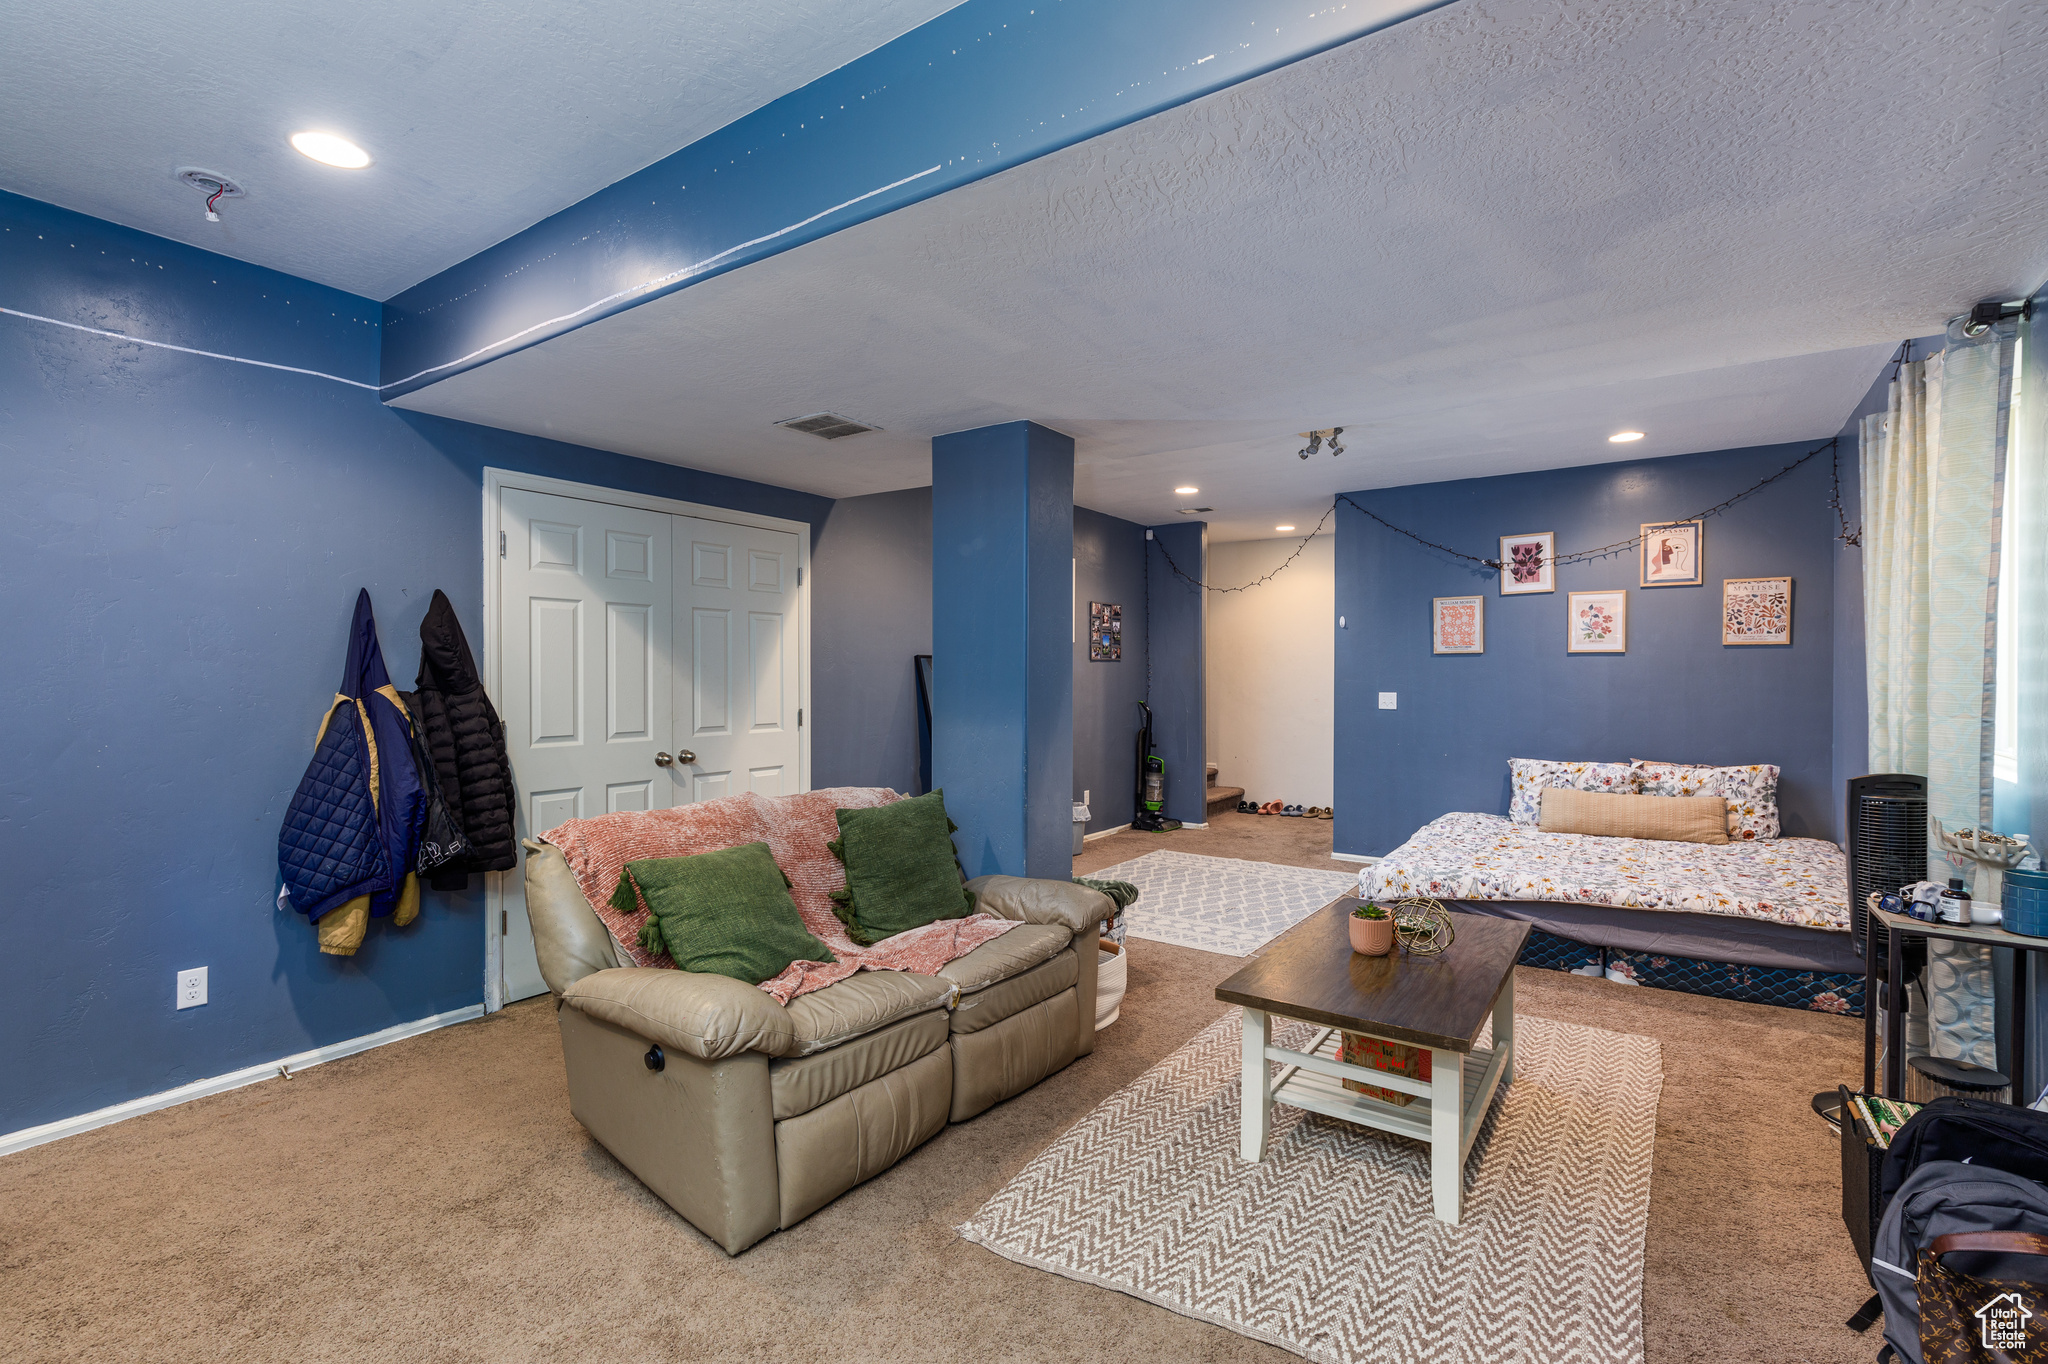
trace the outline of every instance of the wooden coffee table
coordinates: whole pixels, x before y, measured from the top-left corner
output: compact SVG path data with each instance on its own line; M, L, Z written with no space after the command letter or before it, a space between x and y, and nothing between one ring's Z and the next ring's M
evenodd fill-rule
M1495 1091L1513 1077L1513 968L1530 931L1529 924L1454 912L1455 941L1438 957L1410 956L1397 947L1384 958L1354 954L1349 947L1348 919L1358 897L1346 895L1292 928L1216 989L1217 999L1244 1007L1241 1156L1246 1162L1263 1160L1275 1102L1418 1139L1430 1146L1435 1216L1454 1225L1461 1219L1463 1163ZM1424 1081L1338 1061L1341 1030L1428 1049L1433 1078ZM1302 1052L1274 1046L1271 1025L1273 1015L1324 1025ZM1342 1087L1347 1078L1418 1097L1408 1106L1394 1105ZM1493 1023L1492 1048L1474 1046L1489 1013Z

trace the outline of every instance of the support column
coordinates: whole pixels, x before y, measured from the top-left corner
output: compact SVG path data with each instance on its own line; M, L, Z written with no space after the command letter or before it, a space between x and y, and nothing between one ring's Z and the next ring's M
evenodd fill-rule
M969 877L995 873L1064 879L1071 875L1072 725L1073 440L1033 422L1018 422L943 435L933 440L933 778L959 831L954 840Z
M1206 591L1175 573L1175 566L1194 579L1206 581L1206 522L1151 527L1147 549L1150 704L1153 711L1155 749L1166 764L1165 817L1187 823L1206 822Z

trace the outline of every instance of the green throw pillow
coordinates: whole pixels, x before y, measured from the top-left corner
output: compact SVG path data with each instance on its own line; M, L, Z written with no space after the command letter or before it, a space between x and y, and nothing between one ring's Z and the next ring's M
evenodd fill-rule
M974 898L965 888L950 835L955 827L945 813L941 790L874 808L837 810L840 838L827 845L846 866L847 889L832 893L836 911L854 942L866 945L937 920L964 917L974 912Z
M638 939L642 949L667 953L682 970L725 975L755 985L776 976L795 960L829 962L837 960L822 942L807 931L788 889L789 882L763 841L684 857L638 860L627 863L610 902L623 913L636 912L643 897L650 913Z

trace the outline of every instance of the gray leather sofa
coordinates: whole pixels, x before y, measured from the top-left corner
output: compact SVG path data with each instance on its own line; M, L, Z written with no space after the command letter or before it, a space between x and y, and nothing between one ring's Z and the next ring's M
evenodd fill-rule
M805 1217L895 1163L950 1122L964 1121L1037 1083L1093 1048L1098 924L1113 911L1107 897L1071 882L992 876L969 882L981 909L1023 923L930 976L870 970L782 1005L759 989L719 975L620 966L616 948L558 849L528 839L524 871L527 909L543 976L556 999L573 1114L591 1134L672 1208L733 1255Z

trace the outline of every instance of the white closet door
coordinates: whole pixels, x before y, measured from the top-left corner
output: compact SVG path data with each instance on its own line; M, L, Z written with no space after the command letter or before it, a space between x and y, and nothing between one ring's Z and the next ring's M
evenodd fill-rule
M518 795L518 833L525 838L568 820L616 811L667 808L677 802L676 781L654 759L671 741L671 517L667 514L509 488L502 493L501 712ZM516 872L505 875L503 975L507 1002L544 992L525 912L522 877Z
M675 592L673 721L679 760L678 803L707 800L748 790L775 797L803 790L800 765L798 535L678 515L673 518Z

